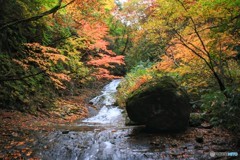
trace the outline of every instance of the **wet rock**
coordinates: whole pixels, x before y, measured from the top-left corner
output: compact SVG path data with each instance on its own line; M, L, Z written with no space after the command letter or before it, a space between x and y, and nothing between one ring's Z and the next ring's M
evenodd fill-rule
M99 110L97 108L90 106L86 107L88 108L89 116L90 117L97 115L97 114Z
M165 76L157 80L153 81L143 85L136 90L132 94L128 99L126 103L126 109L129 117L132 121L140 123L145 124L148 129L152 131L180 131L185 130L188 126L191 107L189 103L189 99L187 93L183 89L178 86L174 80L170 77Z
M68 134L69 132L67 129L66 131L62 131L62 134Z
M202 149L202 146L200 145L195 145L194 148L194 149L198 150L196 149Z
M125 125L128 126L141 125L141 124L133 121L128 117L126 115L125 120Z
M187 150L187 146L183 146L184 151L186 148Z
M205 152L209 152L210 150L208 146L204 146L203 149Z
M196 153L198 154L202 154L203 156L204 152L203 150L197 150Z

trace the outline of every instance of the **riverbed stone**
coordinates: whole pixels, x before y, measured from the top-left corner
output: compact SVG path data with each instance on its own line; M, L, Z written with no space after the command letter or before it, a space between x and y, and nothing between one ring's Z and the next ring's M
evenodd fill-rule
M184 90L176 83L174 79L168 76L164 76L156 80L146 83L141 86L135 91L132 94L126 101L126 108L128 115L131 120L145 125L149 130L158 131L180 131L184 130L188 127L191 108L189 102L189 98L185 90Z

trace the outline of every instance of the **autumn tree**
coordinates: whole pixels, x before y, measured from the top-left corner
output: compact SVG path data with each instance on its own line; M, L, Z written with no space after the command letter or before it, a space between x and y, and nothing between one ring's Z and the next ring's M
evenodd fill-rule
M150 0L147 1L143 0L134 0L132 1L128 1L124 3L120 9L116 11L116 17L125 25L126 29L126 39L125 43L124 52L126 55L125 60L127 64L127 69L129 70L137 65L142 62L157 62L159 59L159 50L161 50L161 46L160 46L147 38L148 37L148 33L143 30L145 29L141 26L146 22L148 18L152 13L154 11L155 5L154 1Z
M1 12L0 31L0 41L1 61L0 65L1 75L0 77L1 107L10 107L25 110L33 111L40 107L52 106L56 97L64 95L80 94L77 90L96 78L114 78L115 76L107 70L113 68L114 64L123 65L124 56L117 56L109 47L110 43L106 40L109 34L109 30L106 19L112 18L111 11L114 6L112 1L93 0L89 1L83 0L56 0L52 1L48 0L31 2L27 0L20 1L18 0L7 1L1 2Z
M230 73L228 72L229 68L228 60L237 55L234 49L234 46L238 46L238 39L237 37L239 30L237 29L239 16L238 12L240 7L237 7L238 2L234 2L230 4L225 1L214 2L210 2L190 0L186 1L180 0L172 0L168 1L158 0L156 1L151 1L153 4L147 6L151 8L151 12L147 12L150 14L144 14L140 8L139 12L146 18L139 23L140 27L136 31L140 37L138 42L146 40L145 44L152 44L152 47L157 54L152 58L157 60L159 58L164 60L160 64L166 63L170 67L172 63L174 68L186 65L189 61L183 61L183 59L188 59L193 56L185 55L188 52L199 58L208 68L218 84L221 91L225 93L228 96L226 92L226 84L229 84L232 79ZM149 54L149 50L147 53L136 53L142 56L150 57L144 54ZM185 54L180 48L184 49ZM159 57L160 55L164 56Z
M239 121L239 83L240 75L237 73L240 68L239 63L239 14L239 1L234 1L220 0L216 1L192 0L156 0L141 8L136 7L134 11L130 10L126 15L131 15L132 12L138 12L133 15L141 15L139 20L137 16L129 23L130 26L136 23L137 28L131 33L135 35L133 41L133 46L126 52L126 58L128 67L134 66L129 75L138 72L134 69L140 67L141 61L149 59L153 62L150 71L155 71L154 76L169 75L177 79L180 84L187 89L190 94L193 101L192 104L200 110L201 109L210 114L211 123L218 124L222 124L228 128L239 130L239 124L235 122ZM141 1L134 1L129 2L127 7L140 5ZM134 82L129 84L137 84L142 75L134 77ZM149 7L151 8L151 12L147 12ZM123 89L122 93L128 92Z
M86 64L95 68L93 75L96 75L97 78L114 78L115 76L110 74L109 68L114 68L114 64L119 65L123 65L124 63L123 56L117 56L110 48L110 42L106 41L109 39L109 28L106 19L112 18L111 12L114 7L114 3L111 1L106 1L95 0L91 1L75 1L67 11L73 20L71 25L76 31L79 37L83 38L85 46L81 51L84 54L82 58L88 62ZM81 10L76 9L81 7ZM90 13L87 15L84 13Z

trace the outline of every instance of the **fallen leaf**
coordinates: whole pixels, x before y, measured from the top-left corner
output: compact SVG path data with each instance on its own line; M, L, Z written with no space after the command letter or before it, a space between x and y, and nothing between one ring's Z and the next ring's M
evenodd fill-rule
M24 145L25 143L23 140L22 142L18 142L17 146Z
M8 145L3 148L8 149L12 148L12 146L10 145Z
M28 151L26 154L26 156L30 156L32 153L32 151Z
M25 148L21 150L23 154L24 153L28 150L28 149L29 148Z

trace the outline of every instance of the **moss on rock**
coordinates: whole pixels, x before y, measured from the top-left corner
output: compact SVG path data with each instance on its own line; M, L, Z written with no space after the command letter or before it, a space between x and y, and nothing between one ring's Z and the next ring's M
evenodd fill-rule
M173 78L166 76L156 79L144 84L132 93L127 100L126 104L126 108L128 115L131 120L142 124L146 124L147 127L152 130L161 130L165 131L174 130L183 130L187 128L188 124L191 107L189 103L189 99L187 93L180 87L176 83Z

